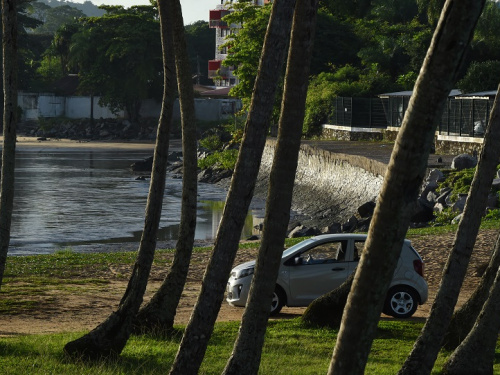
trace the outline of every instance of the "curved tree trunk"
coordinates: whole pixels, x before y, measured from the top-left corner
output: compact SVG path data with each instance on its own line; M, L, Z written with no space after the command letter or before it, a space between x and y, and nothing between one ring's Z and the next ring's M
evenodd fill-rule
M391 157L369 231L362 257L357 269L349 296L329 369L329 374L363 374L376 330L382 307L396 265L410 220L410 216L426 171L428 157L436 128L440 118L448 95L454 84L467 47L472 37L475 24L482 10L484 1L458 1L448 0L445 5L441 17L422 67Z
M264 231L248 300L237 340L234 346L232 355L225 368L223 374L258 374L259 367L269 313L282 256L287 227L289 222L293 189L298 159L308 84L309 72L317 10L317 0L297 0L294 16L279 126L278 138L271 172L264 224Z
M309 305L302 315L301 320L306 323L314 326L327 327L334 329L338 329L340 327L343 313L354 278L354 273L352 273L347 280L334 290L316 299Z
M90 332L77 340L67 343L64 348L65 353L77 358L81 357L98 358L120 354L124 347L131 333L135 317L142 302L155 252L157 235L161 214L165 183L169 141L169 134L175 96L175 67L173 59L172 22L170 18L171 14L165 9L163 3L159 2L164 68L164 89L162 107L158 128L149 193L146 207L144 228L139 247L138 254L127 288L117 310L110 315L106 320Z
M467 269L479 229L482 217L486 208L488 195L493 180L500 155L500 99L497 95L491 112L478 165L470 188L462 218L459 224L452 250L443 271L443 275L438 292L425 325L412 350L399 373L404 374L429 374L433 367L453 313Z
M449 325L448 330L443 340L445 348L449 350L455 349L469 333L473 326L484 304L488 297L490 289L495 279L497 271L500 267L500 234L497 238L492 256L486 270L482 276L480 282L473 293L465 304L453 314L452 318Z
M284 59L284 52L289 40L289 34L295 0L276 0L273 4L272 12L267 31L249 112L245 127L245 132L220 225L217 234L212 254L203 281L201 291L182 340L170 374L197 374L205 353L224 295L224 291L237 250L245 218L252 198L273 106L278 80Z
M7 257L10 240L11 221L13 208L14 192L14 180L15 158L17 115L17 21L16 0L2 0L2 42L3 64L3 96L4 100L3 107L3 141L0 188L0 290L1 288Z
M450 375L467 375L471 374L480 375L492 375L495 356L495 350L500 328L500 269L498 269L497 275L490 291L489 296L471 331L464 340L451 355L443 367L443 373Z
M197 154L196 123L193 88L189 60L186 47L184 32L184 27L181 8L179 0L165 0L168 9L172 10L174 22L174 45L178 82L178 86L182 125L183 173L183 183L181 217L178 240L176 246L176 250L171 268L159 289L148 303L140 309L135 324L137 332L157 330L168 332L172 330L177 307L185 284L193 247L196 224L197 196Z

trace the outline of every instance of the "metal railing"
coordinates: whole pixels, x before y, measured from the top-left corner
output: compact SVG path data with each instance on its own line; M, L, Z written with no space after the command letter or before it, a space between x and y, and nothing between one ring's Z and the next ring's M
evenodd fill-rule
M401 96L386 98L371 98L337 97L333 103L333 112L328 120L329 124L342 126L353 127L375 128L400 127L409 102L409 97ZM494 99L478 98L451 99L449 98L438 128L439 134L445 135L462 136L483 137Z

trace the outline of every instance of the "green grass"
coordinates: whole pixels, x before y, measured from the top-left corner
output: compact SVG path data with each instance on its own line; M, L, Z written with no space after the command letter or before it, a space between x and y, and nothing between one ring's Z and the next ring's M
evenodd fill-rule
M168 372L176 353L183 327L178 327L179 334L171 339L153 336L132 336L121 356L112 360L95 362L71 361L63 356L62 349L66 343L84 334L72 333L44 335L21 335L0 339L1 374L163 374ZM80 286L95 288L96 292L107 286L107 281L92 276L114 264L133 265L136 257L136 252L80 254L67 249L50 255L19 257L9 257L0 302L0 313L13 314L37 308L36 295L49 295L58 290L71 290ZM335 330L313 328L304 326L299 319L289 320L276 320L269 323L260 369L260 374L322 374L327 372L337 333ZM377 337L373 344L366 370L367 374L393 374L397 372L410 351L422 327L422 322L387 319L380 322ZM220 374L231 353L238 329L237 321L216 324L200 374ZM435 235L456 231L457 225L409 230L408 236ZM436 362L436 368L433 373L438 374L449 352L441 352ZM483 221L482 229L499 229L500 220ZM159 250L155 262L162 264L167 261L160 256L174 250ZM500 373L500 346L498 346L494 373ZM258 241L241 244L245 249L259 247ZM304 239L302 238L286 239L286 245L290 246ZM209 254L210 248L196 248L195 252ZM17 283L10 283L10 279L16 279ZM86 277L73 277L82 274Z
M79 337L82 333L19 336L8 338L0 338L0 356L2 364L2 373L15 375L36 374L163 374L168 372L176 353L183 327L178 327L180 333L174 337L168 338L153 336L132 336L122 354L116 359L90 362L68 360L61 351L66 343ZM260 369L260 374L284 374L288 375L323 374L327 371L337 335L337 330L312 328L304 326L298 318L291 320L277 320L269 322ZM422 327L422 323L413 321L381 320L366 369L366 374L395 374L402 365ZM231 352L238 330L238 322L217 323L209 345L199 374L220 374ZM438 374L449 352L440 352L434 373ZM497 355L493 373L500 373L500 346L497 345Z

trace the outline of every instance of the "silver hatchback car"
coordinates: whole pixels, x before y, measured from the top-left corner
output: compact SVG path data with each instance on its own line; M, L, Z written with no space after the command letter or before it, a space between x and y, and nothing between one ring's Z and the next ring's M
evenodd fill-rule
M357 267L360 255L367 237L361 234L334 234L317 236L303 241L284 251L271 307L271 315L278 314L283 306L298 307L308 306L313 300L327 293L341 285ZM384 305L383 313L398 318L408 318L414 314L418 305L426 302L428 297L428 286L424 278L424 266L422 258L412 246L409 240L405 240L402 249ZM247 300L256 261L249 261L233 268L227 286L227 302L234 306L245 306Z

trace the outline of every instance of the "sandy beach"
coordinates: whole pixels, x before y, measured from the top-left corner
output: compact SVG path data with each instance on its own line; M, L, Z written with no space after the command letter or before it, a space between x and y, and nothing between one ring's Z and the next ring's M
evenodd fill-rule
M155 142L150 140L112 141L107 140L99 141L72 140L68 139L57 139L47 138L45 141L35 137L17 136L16 150L38 152L46 151L75 150L80 151L101 150L105 151L122 150L126 150L143 151L154 150ZM170 148L173 150L181 150L181 141L177 139L170 141ZM3 137L0 137L0 142L3 142Z

